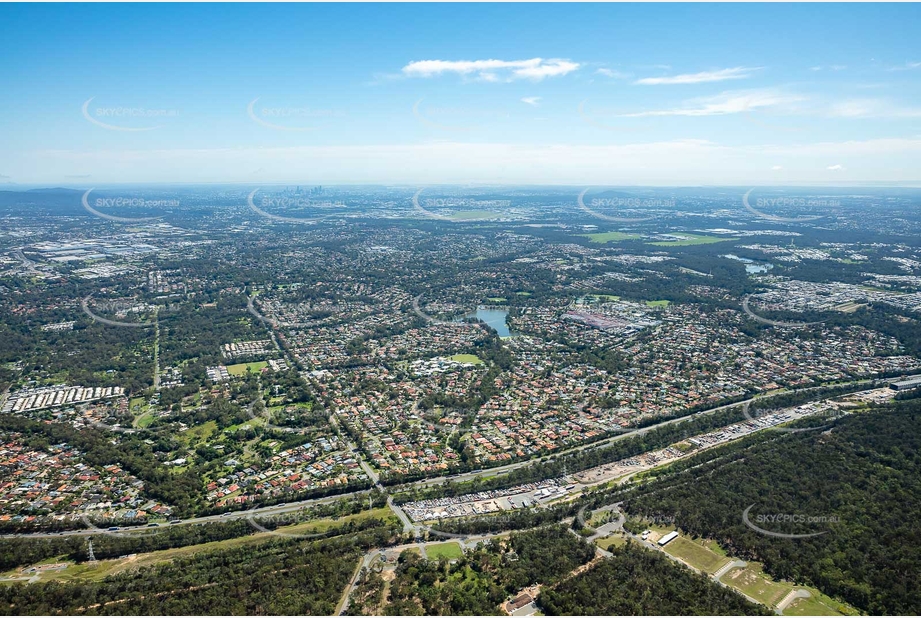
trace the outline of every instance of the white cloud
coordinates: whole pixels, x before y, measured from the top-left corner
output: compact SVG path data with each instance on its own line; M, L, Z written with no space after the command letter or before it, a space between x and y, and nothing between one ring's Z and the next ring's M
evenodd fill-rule
M610 78L617 79L628 79L632 77L632 73L626 73L615 69L603 68L596 69L596 73Z
M840 118L917 118L921 117L921 108L909 108L901 107L885 100L879 99L850 99L830 105L829 116Z
M775 165L770 168L774 171L778 171L783 169L784 168L780 165Z
M539 102L541 99L541 97L525 97L521 99L521 101L529 105L534 106L538 106Z
M723 115L748 112L761 108L778 106L804 100L800 96L785 94L777 90L766 90L736 91L727 91L713 97L694 99L685 107L663 110L651 110L621 115L625 117L647 117L680 116L694 117Z
M891 67L887 70L891 72L898 71L914 70L915 69L921 68L921 61L909 61L904 64L899 66Z
M448 73L466 76L474 76L485 81L510 81L516 79L527 79L539 81L545 78L565 75L579 69L580 64L568 60L533 58L531 59L510 61L493 59L468 61L432 60L413 61L402 68L402 73L409 77L433 77Z
M751 73L758 69L743 67L735 67L723 69L689 74L682 74L673 76L657 77L648 77L637 80L634 84L645 85L661 85L684 84L693 84L715 82L736 79L740 79L750 77Z
M834 164L836 165L831 165L826 167L827 170L834 171L844 170L846 168L840 164Z

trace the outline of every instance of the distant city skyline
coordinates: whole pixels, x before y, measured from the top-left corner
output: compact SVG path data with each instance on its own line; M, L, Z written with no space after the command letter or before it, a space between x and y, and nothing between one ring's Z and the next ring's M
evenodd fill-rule
M8 94L0 102L0 189L42 185L87 187L119 183L352 184L449 184L679 186L921 184L921 59L914 24L921 22L918 5L415 5L3 5L7 57L0 70Z

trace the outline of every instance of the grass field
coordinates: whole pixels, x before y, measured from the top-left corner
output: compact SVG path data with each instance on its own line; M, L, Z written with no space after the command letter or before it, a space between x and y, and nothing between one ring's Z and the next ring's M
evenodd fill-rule
M50 581L100 580L107 576L119 573L126 570L139 568L191 555L195 553L225 549L259 543L279 538L276 534L265 532L256 532L254 527L254 533L247 536L195 545L139 554L134 557L102 560L95 566L71 564L65 569L58 571L47 571L40 576L40 582ZM387 506L342 517L336 519L328 518L315 520L295 525L279 527L277 531L291 534L323 532L333 527L374 517L395 522L396 518ZM18 577L23 575L17 569L2 575L6 577ZM43 562L64 562L63 558L55 558Z
M817 591L810 588L810 593L814 596L807 598L800 598L793 601L784 611L784 615L813 616L860 615L854 608L836 601Z
M625 537L618 535L613 535L608 537L596 540L596 545L601 548L607 550L612 546L617 547L624 545L627 541Z
M483 362L478 356L470 354L456 354L458 355L451 356L450 359L456 362L465 363L472 363L478 365L483 364Z
M190 446L200 442L206 442L217 429L217 422L212 420L200 425L191 427L185 431L177 434L178 438Z
M774 582L764 573L759 563L752 562L743 568L734 568L720 578L723 583L737 589L765 605L772 608L776 606L795 586L791 584Z
M156 419L155 415L149 412L146 412L137 418L136 426L140 428L145 428L149 426Z
M245 375L248 367L253 373L256 373L269 364L265 361L258 361L260 362L255 362L236 364L227 366L227 370L230 375L239 376Z
M667 300L653 300L651 301L645 301L645 304L650 307L667 307L671 302Z
M719 555L701 544L684 537L678 537L663 548L665 552L684 561L694 567L706 573L711 574L730 561L727 557Z
M681 233L675 234L685 238L681 240L667 241L659 241L648 243L655 246L663 246L667 247L674 246L686 246L710 244L727 241L734 241L739 239L732 237L718 237L712 236Z
M352 521L359 522L371 518L396 521L396 517L388 507L384 506L373 510L360 512L353 515L344 516L337 519L329 518L315 520L295 525L280 527L276 530L292 534L324 532L331 528L345 524Z
M455 559L463 556L463 551L457 542L446 542L430 545L426 545L426 553L429 559L436 560L442 557L449 559Z
M588 234L583 234L582 236L590 239L591 242L596 243L603 243L614 242L637 239L641 238L641 236L634 234L629 234L613 231L612 232L608 232Z
M492 303L505 303L507 302L507 298L503 297L491 297L487 298L487 300Z

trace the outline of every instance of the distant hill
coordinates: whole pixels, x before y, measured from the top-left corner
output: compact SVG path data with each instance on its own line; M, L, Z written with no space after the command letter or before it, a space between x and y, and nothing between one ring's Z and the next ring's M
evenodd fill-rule
M0 191L0 216L9 216L26 217L39 215L44 216L90 216L88 212L82 207L81 198L83 191L64 188L39 188L37 189Z

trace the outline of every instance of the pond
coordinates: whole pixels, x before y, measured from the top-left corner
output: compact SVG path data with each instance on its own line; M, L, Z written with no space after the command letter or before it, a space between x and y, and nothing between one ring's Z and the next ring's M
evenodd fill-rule
M488 326L497 331L498 335L503 338L515 336L515 333L510 330L506 322L506 318L508 314L507 310L492 308L478 307L475 313L464 317L470 318L474 317L479 320L486 323Z
M773 264L769 262L759 262L751 259L738 256L731 254L727 254L722 256L723 257L744 263L746 272L750 274L764 273L773 268Z

